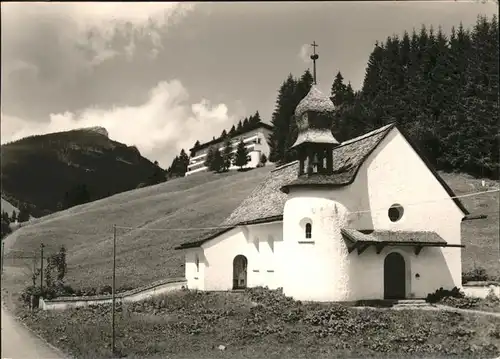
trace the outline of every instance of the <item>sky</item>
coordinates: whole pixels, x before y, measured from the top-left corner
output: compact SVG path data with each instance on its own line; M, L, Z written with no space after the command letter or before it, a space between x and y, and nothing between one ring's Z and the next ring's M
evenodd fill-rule
M335 75L339 70L356 91L361 88L367 61L376 41L383 41L389 36L431 25L447 33L461 22L467 27L473 26L478 15L498 14L497 3L491 0L473 2L406 1L388 2L286 2L146 3L68 3L1 3L1 144L28 136L93 126L104 126L113 140L138 147L142 155L166 168L183 147L186 151L198 140L203 143L258 110L264 121L270 123L280 85L291 72L297 78L308 68L312 68L309 44L316 40L319 57L317 65L318 87L328 95Z

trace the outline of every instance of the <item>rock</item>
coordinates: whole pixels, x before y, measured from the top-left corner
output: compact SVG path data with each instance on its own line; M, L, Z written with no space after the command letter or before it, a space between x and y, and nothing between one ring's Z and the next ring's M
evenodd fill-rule
M226 348L227 347L223 345L219 345L218 348L219 350L224 351Z
M109 138L109 134L107 130L103 127L99 126L93 126L95 127L91 127L81 128L81 130L85 131L98 133L105 136Z

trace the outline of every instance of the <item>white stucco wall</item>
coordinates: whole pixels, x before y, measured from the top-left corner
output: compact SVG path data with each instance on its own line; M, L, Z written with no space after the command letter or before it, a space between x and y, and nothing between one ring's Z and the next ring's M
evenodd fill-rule
M417 257L412 247L408 247L388 246L382 250L378 255L374 247L370 247L359 255L356 249L351 253L349 259L349 273L351 280L352 292L355 300L370 299L384 299L384 261L387 255L393 252L396 252L402 255L405 261L406 279L405 284L406 298L425 298L429 293L433 292L440 287L451 289L448 277L439 273L445 265L445 261L439 248L431 247L424 248Z
M278 262L282 239L282 222L274 222L272 223L239 227L235 228L204 244L199 248L186 250L186 277L189 289L210 290L231 290L233 285L233 260L238 255L244 255L248 260L247 275L247 287L266 286L270 288L277 288L281 280L277 278L280 274ZM200 270L196 273L195 257L198 253L200 257Z
M339 199L351 212L371 210L368 212L349 214L349 227L359 229L372 229L398 231L434 231L450 244L461 244L461 221L463 214L424 163L397 129L393 129L361 167L353 184L342 189L333 191L332 196ZM355 251L350 254L350 274L353 296L359 299L383 299L384 258L392 251L397 251L405 257L406 273L406 296L421 298L441 287L450 289L455 286L461 287L461 248L424 247L417 256L413 247L392 247L385 247L379 255L374 248L369 248L360 255ZM388 210L392 204L401 204L405 212L399 221L393 222L389 219ZM358 199L354 200L348 193L358 193Z
M368 190L369 207L372 211L373 228L380 229L414 231L434 231L450 244L461 244L461 221L464 215L446 191L427 168L425 164L397 129L393 129L367 160L358 174L359 180L366 178L366 182L370 184ZM461 286L461 248L434 248L442 254L437 254L430 248L424 248L418 258L423 258L434 252L432 263L428 265L429 281L445 287ZM402 205L404 209L404 216L398 222L391 222L388 216L388 208L395 203ZM419 282L423 281L425 277L421 276Z
M194 249L187 250L185 254L185 277L187 281L187 285L189 289L204 290L205 288L204 275L206 260L204 257L204 251L200 248L192 248ZM199 264L197 268L196 261L197 256L199 260Z
M298 188L291 191L284 208L283 236L284 240L283 263L283 271L287 274L283 278L283 290L285 294L299 300L324 301L342 301L351 299L351 288L348 275L349 257L347 248L339 230L347 225L346 207L328 197L331 191ZM312 225L311 238L306 238L305 227L308 222Z

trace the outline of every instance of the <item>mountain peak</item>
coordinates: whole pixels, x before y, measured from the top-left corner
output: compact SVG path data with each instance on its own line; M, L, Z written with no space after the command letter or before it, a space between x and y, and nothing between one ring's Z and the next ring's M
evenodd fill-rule
M91 127L87 127L81 128L79 130L85 131L98 133L105 136L109 138L109 134L107 130L103 127L99 126L95 126Z

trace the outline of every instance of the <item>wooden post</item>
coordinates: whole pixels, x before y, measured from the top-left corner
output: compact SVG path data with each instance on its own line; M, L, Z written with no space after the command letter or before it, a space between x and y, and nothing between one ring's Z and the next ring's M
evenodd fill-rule
M44 245L45 244L41 243L41 270L40 274L41 278L40 281L40 285L41 295L43 292L43 258L44 260L43 251Z
M33 274L32 278L33 282L33 287L37 286L36 285L36 250L33 254Z
M5 244L2 240L1 256L1 273L3 276L4 260Z
M116 225L113 225L113 260L112 281L112 354L116 354L115 345L115 293L116 261Z

